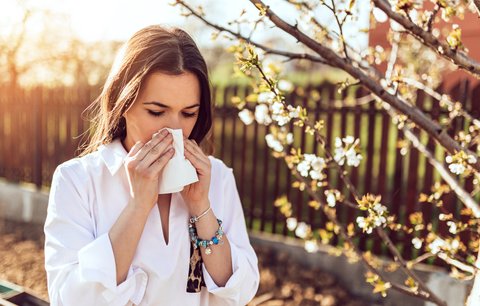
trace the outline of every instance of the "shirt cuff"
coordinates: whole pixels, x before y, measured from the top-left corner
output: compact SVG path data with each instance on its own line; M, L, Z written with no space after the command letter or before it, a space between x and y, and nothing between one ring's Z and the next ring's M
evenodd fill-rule
M121 284L117 285L116 280L116 267L114 254L110 239L107 232L81 249L78 254L80 278L88 282L96 282L102 284L106 289L101 293L108 303L112 303L120 305L125 305L130 300L135 304L139 304L143 297L145 292L148 280L147 274L141 268L130 266L126 279Z
M211 276L208 272L206 268L205 263L202 263L202 267L205 284L209 292L218 296L226 298L231 298L235 299L240 293L240 288L246 272L244 267L248 267L248 263L245 258L239 255L241 252L236 245L230 242L231 253L232 263L232 269L233 273L227 282L224 287L219 287L213 280Z

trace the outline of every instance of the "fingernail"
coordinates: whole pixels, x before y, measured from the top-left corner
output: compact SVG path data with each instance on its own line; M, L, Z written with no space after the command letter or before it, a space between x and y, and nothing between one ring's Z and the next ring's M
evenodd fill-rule
M169 132L167 130L163 130L161 133L163 135L165 135Z

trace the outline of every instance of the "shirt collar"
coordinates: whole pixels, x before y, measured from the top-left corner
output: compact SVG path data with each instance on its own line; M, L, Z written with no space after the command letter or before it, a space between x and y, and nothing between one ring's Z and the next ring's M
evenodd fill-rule
M116 138L110 143L101 145L99 148L100 155L108 169L113 177L116 173L124 163L125 158L128 154L121 142L120 138Z

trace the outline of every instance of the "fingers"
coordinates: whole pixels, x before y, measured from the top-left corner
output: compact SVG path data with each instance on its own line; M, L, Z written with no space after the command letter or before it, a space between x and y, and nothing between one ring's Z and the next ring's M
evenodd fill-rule
M153 148L161 141L165 140L166 137L172 137L170 133L167 133L169 132L165 130L160 133L158 132L153 135L152 139L147 142L138 152L135 158L138 161L142 161L152 148ZM163 133L167 132L166 133L166 134Z
M203 153L202 149L198 146L194 140L186 140L185 143L185 155L190 154L197 159L206 163L208 163L208 157Z
M165 153L155 160L150 166L148 171L149 171L154 174L156 174L160 172L174 155L175 151L174 148L170 148L165 151Z
M141 142L142 141L137 141L134 145L130 150L127 155L129 157L131 157L138 153L138 152L143 145Z
M168 139L165 139L157 144L156 146L152 148L142 161L139 163L140 167L145 167L143 168L149 167L161 156L165 154L168 149L173 148L172 143L173 145L173 137L165 137Z
M210 166L210 161L209 159L198 146L193 140L187 140L189 139L185 140L185 157L191 161L195 168L199 169L200 168L209 168Z

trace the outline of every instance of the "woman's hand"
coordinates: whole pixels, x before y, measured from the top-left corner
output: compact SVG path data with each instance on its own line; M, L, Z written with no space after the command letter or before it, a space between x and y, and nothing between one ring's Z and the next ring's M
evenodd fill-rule
M152 139L145 144L138 142L132 147L125 160L125 168L127 173L130 190L131 201L135 207L149 213L151 209L157 202L158 197L159 179L160 173L169 160L174 156L173 137L167 130L153 134Z
M196 169L199 179L200 180L189 185L185 186L181 194L189 209L190 215L197 215L206 210L210 206L208 196L211 177L211 163L209 159L194 140L189 140L184 135L184 151L186 159L188 159Z

